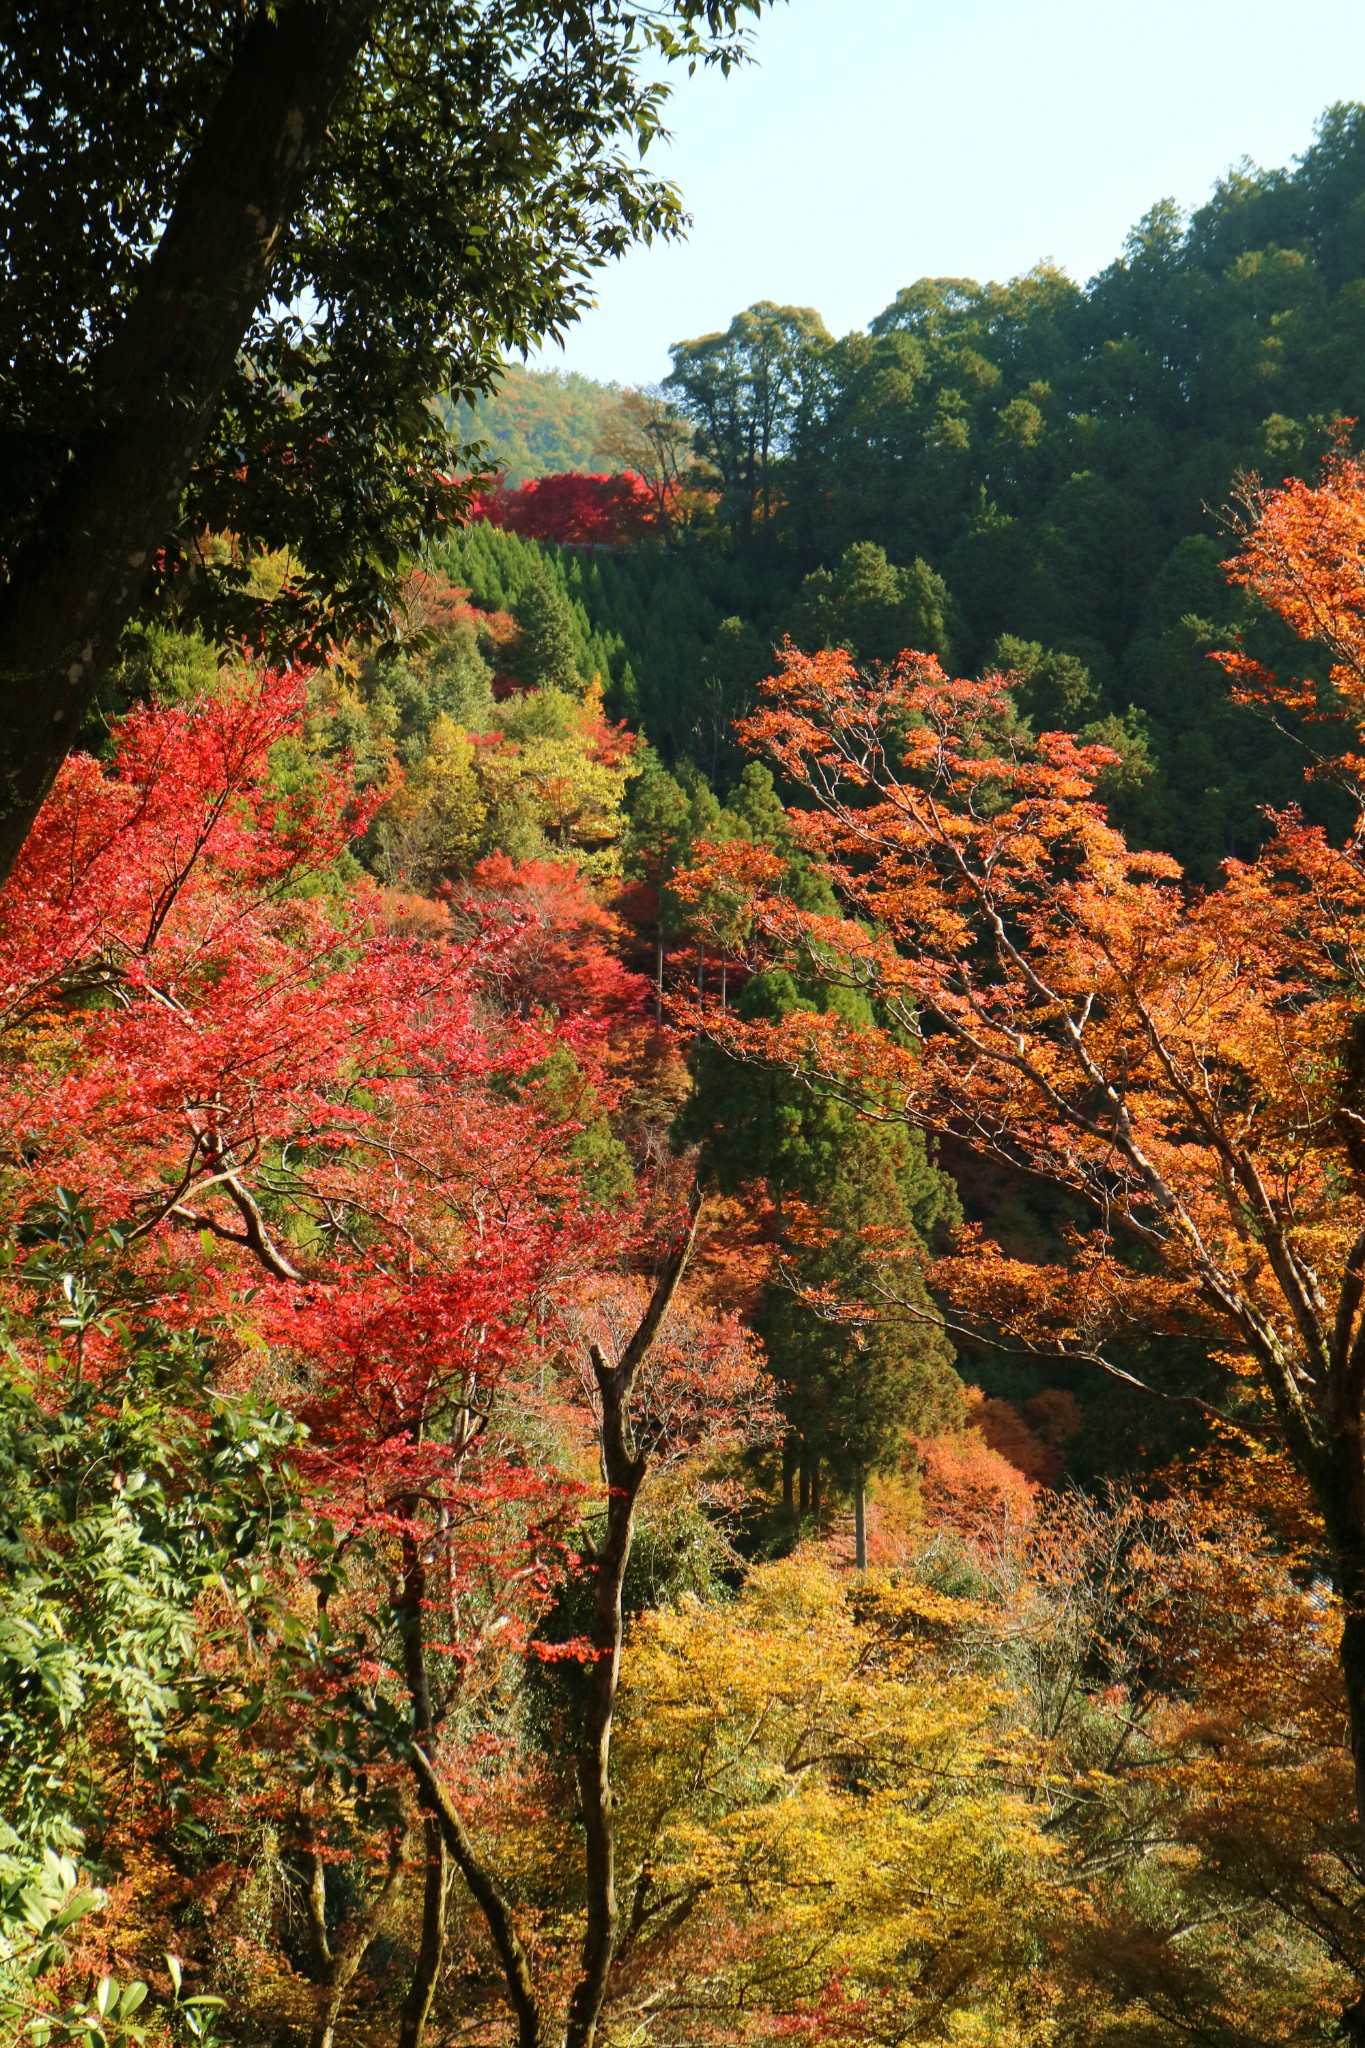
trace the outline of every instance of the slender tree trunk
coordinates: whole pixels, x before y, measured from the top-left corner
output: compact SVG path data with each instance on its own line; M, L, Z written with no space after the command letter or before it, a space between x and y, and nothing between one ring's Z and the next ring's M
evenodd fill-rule
M720 968L720 1006L723 1014L727 1009L727 956L722 952Z
M391 1837L386 1881L364 1914L332 1944L326 1925L326 1865L314 1849L308 1903L316 1967L321 1982L322 1996L318 2016L309 2038L311 2048L334 2048L335 2034L347 1992L373 1940L380 1933L401 1890L406 1873L407 1830L400 1830Z
M664 946L664 937L661 922L657 931L656 945L655 1010L656 1028L662 1028L663 1010Z
M399 2048L421 2048L444 1952L446 1907L450 1872L449 1851L438 1812L425 1785L419 1781L418 1796L422 1807L425 1866L422 1936L412 1978L402 2011L398 2041ZM404 1668L409 1694L413 1740L423 1747L431 1743L434 1722L428 1670L425 1657L426 1563L422 1544L413 1534L403 1537L403 1579L398 1618L403 1640ZM405 1511L410 1518L416 1514L419 1504L409 1501Z
M699 1002L704 999L705 978L705 959L704 948L699 944L697 960L697 991Z
M862 1574L867 1569L865 1470L860 1460L855 1467L854 1486L855 1536L855 1569Z
M414 1972L402 2010L398 2038L398 2048L420 2048L444 1957L447 1904L452 1863L438 1814L429 1811L424 1815L423 1828L426 1859L421 1940Z
M810 1494L810 1511L813 1518L818 1521L821 1513L821 1462L818 1454L814 1454L811 1461Z
M311 156L364 43L374 0L282 0L253 7L212 113L188 161L169 219L118 330L93 368L89 419L34 533L16 551L0 596L0 880L7 874L86 712L147 578L153 555L172 528L187 480L255 310L267 294L272 271Z
M798 1447L794 1437L789 1434L784 1438L782 1458L782 1473L783 1507L786 1512L791 1513L794 1507L794 1486L798 1456Z
M594 1655L588 1678L588 1699L579 1753L578 1778L584 1825L587 1902L579 1976L570 1997L563 2048L592 2048L619 1935L619 1912L615 1883L615 1834L610 1770L612 1729L623 1636L622 1588L632 1542L635 1506L648 1469L647 1455L634 1446L629 1405L636 1375L656 1336L684 1273L695 1238L701 1198L693 1189L689 1229L662 1269L641 1322L614 1367L595 1345L590 1355L601 1407L599 1442L607 1489L607 1529L592 1558L595 1571L590 1639Z
M799 1514L803 1519L810 1513L811 1503L810 1460L804 1446L801 1455L799 1471Z
M591 2048L617 1940L619 1915L615 1884L615 1838L610 1770L610 1750L623 1629L621 1595L633 1537L635 1507L648 1465L643 1455L630 1456L626 1405L614 1392L604 1400L603 1445L609 1491L606 1534L594 1553L593 1613L590 1637L595 1657L588 1674L588 1701L578 1767L588 1879L588 1894L580 1976L573 1992L565 2035L566 2048ZM616 1373L603 1364L599 1377L615 1381Z

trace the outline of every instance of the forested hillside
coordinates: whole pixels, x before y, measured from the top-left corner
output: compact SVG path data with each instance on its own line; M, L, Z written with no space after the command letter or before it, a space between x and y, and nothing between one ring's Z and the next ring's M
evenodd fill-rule
M676 350L661 392L507 370L497 394L421 395L422 429L482 436L502 481L413 480L413 441L392 445L393 526L374 473L352 480L373 527L330 549L329 432L309 441L309 386L274 392L287 452L262 427L162 552L0 892L0 2048L1288 2048L1365 2045L1365 463L1352 449L1365 386L1365 106L1338 106L1292 170L1238 170L1190 219L1159 205L1098 279L920 280L861 334L832 338L811 310L759 304ZM560 26L539 18L508 61L513 106L529 75L569 130L537 164L580 160ZM591 88L608 23L629 84L640 18L608 5L571 24ZM681 56L735 27L736 8L664 10ZM252 515L275 464L307 501L303 532Z
M1287 801L1299 781L1295 750L1229 704L1206 654L1244 627L1266 631L1222 578L1223 510L1240 471L1308 473L1342 420L1365 412L1365 114L1344 104L1325 115L1317 139L1290 170L1238 169L1189 217L1162 201L1135 227L1118 259L1085 288L1046 268L1002 285L932 278L907 287L865 332L834 339L807 310L761 305L739 315L725 333L678 345L668 387L716 481L714 526L689 549L564 566L568 583L609 652L610 705L640 722L671 763L688 756L712 775L736 771L730 727L781 634L884 658L905 645L929 647L969 673L997 658L1032 671L1030 712L1069 726L1119 719L1108 731L1132 760L1127 823L1203 875L1256 844L1258 804ZM497 594L482 581L472 538L453 554L479 601Z
M575 373L532 372L512 362L503 368L496 394L479 397L472 406L452 409L452 425L457 433L484 446L488 461L515 486L540 475L599 470L610 465L603 448L618 401L616 391Z

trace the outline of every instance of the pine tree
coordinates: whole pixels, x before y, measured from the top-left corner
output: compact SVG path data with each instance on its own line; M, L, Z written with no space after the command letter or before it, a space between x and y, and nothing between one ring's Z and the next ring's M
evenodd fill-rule
M677 1140L701 1144L701 1170L725 1193L763 1182L774 1206L779 1256L757 1317L789 1427L784 1456L784 1495L788 1507L799 1474L801 1511L820 1512L822 1473L854 1494L858 1563L865 1563L865 1487L868 1474L890 1462L910 1431L942 1429L962 1414L950 1347L932 1307L923 1276L929 1244L958 1213L954 1185L934 1165L919 1135L863 1118L800 1075L737 1062L703 1041L691 1056L695 1090L674 1125ZM754 976L736 1006L743 1022L772 1021L819 1007L784 970ZM826 992L824 1005L854 1023L871 1023L862 999L843 990Z
M573 615L563 588L544 567L538 565L514 609L522 634L517 648L518 670L523 682L535 688L553 687L579 693L583 687L576 660L576 638Z

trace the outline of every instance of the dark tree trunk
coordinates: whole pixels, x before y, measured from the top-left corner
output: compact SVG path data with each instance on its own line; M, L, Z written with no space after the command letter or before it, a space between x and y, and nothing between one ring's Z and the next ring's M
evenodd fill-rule
M88 708L146 580L155 551L173 528L183 491L254 312L262 300L312 152L359 55L373 12L372 0L285 0L254 8L206 128L189 160L168 222L134 298L93 373L92 424L78 442L35 533L17 550L0 594L0 880L7 874Z
M810 1460L803 1446L799 1470L799 1514L804 1518L809 1514L811 1506L811 1489Z
M401 2014L398 2048L421 2048L444 1951L446 1905L450 1872L450 1855L438 1811L427 1786L419 1780L418 1795L423 1812L425 1863L422 1934L413 1975ZM403 1539L403 1580L398 1615L403 1640L404 1668L409 1694L412 1734L416 1744L429 1748L435 1723L425 1654L426 1562L422 1544L413 1534ZM405 1507L409 1519L418 1513L418 1503L410 1500Z
M794 1489L798 1456L798 1446L794 1437L788 1435L783 1441L782 1472L783 1506L788 1513L792 1512L794 1507Z
M860 1461L855 1468L854 1484L855 1536L855 1567L860 1573L866 1571L867 1563L866 1532L866 1504L865 1471Z
M611 1739L623 1636L622 1587L632 1542L635 1506L648 1469L648 1454L635 1448L630 1422L630 1401L636 1375L663 1321L684 1272L694 1243L700 1203L694 1188L689 1229L661 1271L644 1316L617 1363L611 1366L596 1345L590 1353L601 1405L600 1442L603 1472L608 1490L606 1531L592 1558L595 1571L590 1639L594 1655L588 1678L588 1700L579 1754L578 1778L584 1825L587 1907L579 1977L570 1999L563 2048L592 2048L620 1931L615 1881L615 1836L610 1768Z
M818 1453L811 1458L810 1491L810 1512L813 1518L818 1520L821 1513L821 1465Z
M444 1956L446 1909L452 1863L438 1814L428 1811L424 1816L423 1827L426 1862L421 1938L414 1972L402 2010L397 2048L420 2048Z

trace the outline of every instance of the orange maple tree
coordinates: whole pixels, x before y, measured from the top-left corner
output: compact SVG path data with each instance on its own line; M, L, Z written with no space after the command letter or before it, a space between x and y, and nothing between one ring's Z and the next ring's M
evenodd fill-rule
M1056 732L1031 738L1016 716L1006 675L954 681L932 657L912 653L868 676L838 649L808 656L788 648L745 737L785 779L800 846L837 893L841 915L806 912L786 892L787 861L741 839L704 851L686 884L702 917L709 897L746 903L754 962L783 958L817 982L850 984L872 997L879 1024L856 1030L833 1012L799 1011L773 1025L713 1013L707 1028L736 1056L784 1064L860 1103L868 1115L903 1119L1060 1191L1085 1215L1052 1265L1023 1263L980 1235L939 1266L937 1280L964 1323L1010 1330L1015 1342L1121 1373L1113 1342L1123 1330L1192 1335L1226 1366L1226 1411L1247 1434L1279 1437L1314 1497L1342 1615L1341 1651L1360 1816L1365 1817L1365 991L1360 947L1365 897L1365 762L1333 764L1355 793L1358 827L1341 845L1291 811L1267 818L1268 841L1254 862L1227 862L1217 887L1196 891L1167 856L1131 849L1094 793L1111 753ZM1317 694L1331 714L1365 726L1365 470L1339 453L1318 486L1251 492L1233 572L1297 629L1326 640L1335 668ZM1237 687L1265 698L1287 692L1236 656Z

